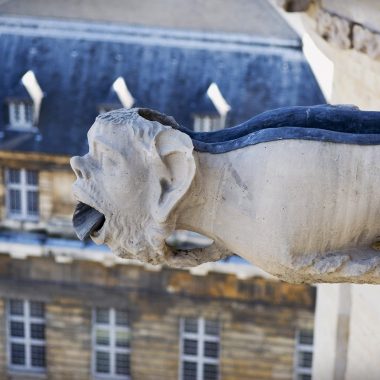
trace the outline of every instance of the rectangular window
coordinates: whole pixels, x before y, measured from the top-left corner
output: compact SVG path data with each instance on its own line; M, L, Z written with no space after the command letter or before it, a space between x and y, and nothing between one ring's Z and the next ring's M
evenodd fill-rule
M16 128L28 129L33 127L33 104L26 102L19 101L17 102L13 102L9 104L9 116L10 126Z
M218 116L198 115L194 115L194 131L197 132L208 132L218 130L224 128L225 118Z
M39 201L38 178L38 172L34 170L18 169L7 169L5 173L6 185L6 200L8 216L11 218L29 220L38 220L39 212Z
M29 371L44 371L46 366L45 357L45 323L44 304L40 302L17 299L11 299L8 303L8 326L7 330L8 354L8 364L10 369L19 369Z
M311 330L301 329L296 332L296 341L295 364L295 380L312 380L312 370L313 348L313 331Z
M202 318L185 318L180 321L181 337L181 361L180 380L219 380L219 372L220 326L218 321L210 320L206 320Z
M124 310L104 308L96 308L93 313L93 370L94 374L102 377L116 379L130 379L130 331L127 312Z

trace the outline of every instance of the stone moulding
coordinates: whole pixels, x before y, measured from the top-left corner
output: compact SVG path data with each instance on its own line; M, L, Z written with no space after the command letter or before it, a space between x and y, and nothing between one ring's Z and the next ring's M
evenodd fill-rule
M366 28L360 25L354 25L353 30L353 48L358 51L362 52L366 54L373 59L380 60L380 34L373 32Z
M334 15L327 11L321 9L317 12L316 19L316 31L320 36L333 45L341 49L353 49L366 54L371 58L376 60L380 59L380 34L371 30L364 26L356 23L354 21L345 19L337 15Z
M152 264L165 264L177 267L187 267L218 260L233 252L283 280L291 282L333 282L380 283L380 258L378 249L380 238L380 112L359 111L355 106L320 105L312 107L291 107L265 112L235 127L208 133L198 133L178 125L173 118L148 109L122 109L100 115L88 133L89 153L82 157L72 157L71 164L78 180L73 185L74 196L80 202L74 217L74 224L79 237L89 236L98 244L107 244L116 255L122 258L136 259ZM194 231L213 239L213 245L187 250L170 246L165 240L178 229Z
M184 128L178 127L179 130L189 135L192 139L195 150L214 154L227 152L248 146L271 141L295 139L321 141L339 143L365 145L375 145L380 144L379 112L364 112L352 105L341 105L335 106L325 105L308 107L289 107L265 112L237 126L213 132L197 132Z
M319 10L316 17L316 27L317 33L330 43L342 49L348 49L352 47L351 35L352 33L352 23L347 20L331 14L323 10Z
M310 0L276 0L275 2L278 6L282 8L287 12L299 12L306 11L310 5L312 1Z
M353 49L367 55L371 58L376 60L380 60L380 33L370 29L354 20L348 19L332 13L321 6L318 2L314 2L318 8L315 14L316 30L320 36L333 45L341 49ZM310 6L313 2L305 0L276 0L275 3L287 12L307 12Z

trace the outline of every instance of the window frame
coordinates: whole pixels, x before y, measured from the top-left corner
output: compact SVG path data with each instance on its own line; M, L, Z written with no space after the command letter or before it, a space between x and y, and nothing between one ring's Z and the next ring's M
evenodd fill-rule
M25 101L19 100L21 101L12 101L8 103L9 121L10 128L25 130L33 129L34 125L33 120L34 122L34 111L32 102ZM18 115L16 114L18 110Z
M38 221L40 216L39 188L39 173L37 170L33 170L36 174L37 178L37 184L28 184L27 179L28 171L33 171L31 170L22 168L5 168L5 202L7 218L16 220L29 221ZM21 210L20 214L12 212L11 207L11 198L10 191L15 190L20 192L20 200ZM28 210L29 201L28 200L28 192L31 191L37 193L38 205L37 214L31 214ZM14 183L10 182L10 170L15 170L19 171L20 175L20 183Z
M206 334L205 328L206 324L206 321L211 321L211 319L206 319L202 317L184 317L180 319L180 351L179 380L183 380L183 364L185 361L195 363L197 363L197 380L204 380L204 364L209 364L216 365L218 373L217 378L218 380L221 378L220 365L220 356L221 348L220 341L221 324L218 320L219 327L218 336ZM204 342L214 342L218 343L218 358L213 358L204 356ZM184 353L184 343L185 339L197 340L197 355L189 355ZM197 320L197 333L185 332L185 319L193 319Z
M221 116L220 116L196 114L192 117L194 118L193 125L193 130L196 132L210 132L220 130L224 128L225 126L225 117Z
M302 367L299 365L300 353L311 353L313 356L314 346L314 335L312 329L305 329L301 328L296 330L295 339L296 345L295 343L294 368L294 380L299 380L299 376L308 375L312 378L312 369L313 358L312 356L311 368L306 367ZM312 332L313 340L313 344L306 344L300 342L300 336L302 331Z
M129 339L129 347L116 347L116 334L117 330L125 331L130 335L131 330L129 320L127 326L116 326L116 311L120 311L127 312L128 317L129 315L128 310L105 307L94 307L92 311L92 349L91 368L92 376L96 379L103 379L107 380L111 379L120 380L131 380L131 375L122 375L116 374L116 370L115 366L117 353L128 354L129 356L129 366L131 361L131 339ZM100 373L96 371L96 351L107 352L110 356L110 373ZM109 332L109 336L110 344L107 346L98 345L96 341L96 329L97 327L105 329ZM100 323L96 321L96 309L108 309L109 323Z
M6 336L7 342L6 341L7 362L8 370L16 372L46 373L47 368L46 361L46 326L45 307L45 303L41 301L30 300L19 298L12 298L7 300ZM31 351L32 345L44 347L45 351L44 356L45 366L42 367L32 366L31 361ZM23 365L12 363L12 343L23 344L25 348L25 364ZM38 323L44 325L45 333L44 339L36 339L31 337L31 323ZM24 323L24 337L12 337L10 325L12 321ZM31 316L31 302L42 302L44 309L44 317L37 317ZM11 315L11 301L21 301L23 304L23 315Z

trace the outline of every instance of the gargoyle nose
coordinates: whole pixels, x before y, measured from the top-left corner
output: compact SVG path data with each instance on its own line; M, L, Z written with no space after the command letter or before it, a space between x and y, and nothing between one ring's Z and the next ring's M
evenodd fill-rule
M72 168L78 179L89 179L89 171L86 169L85 164L83 157L75 156L70 159L70 164Z

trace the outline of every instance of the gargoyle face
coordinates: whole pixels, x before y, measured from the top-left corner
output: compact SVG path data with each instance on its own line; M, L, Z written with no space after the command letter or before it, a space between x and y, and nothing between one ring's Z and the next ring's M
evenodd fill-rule
M190 138L182 133L160 123L140 116L137 109L112 111L99 117L88 132L89 152L84 156L71 158L71 165L77 177L73 187L74 196L79 202L73 217L74 227L80 239L90 236L96 244L106 243L119 257L136 258L145 262L156 263L164 262L165 250L165 239L170 232L169 217L190 186L195 172L195 164L192 155L192 144Z
M81 221L74 217L74 221L79 237L84 238L91 236L95 242L101 244L107 241L110 237L109 227L114 219L120 217L125 206L130 210L138 202L136 188L142 188L137 183L144 181L144 172L141 167L141 159L128 164L128 155L132 162L135 155L131 154L133 147L129 151L124 147L120 146L120 141L126 141L125 136L120 136L123 131L118 131L115 127L95 122L88 134L89 152L82 157L72 157L71 165L77 177L77 181L73 185L74 196L81 202L77 209L77 214L82 215ZM135 169L141 174L137 177L134 173Z

